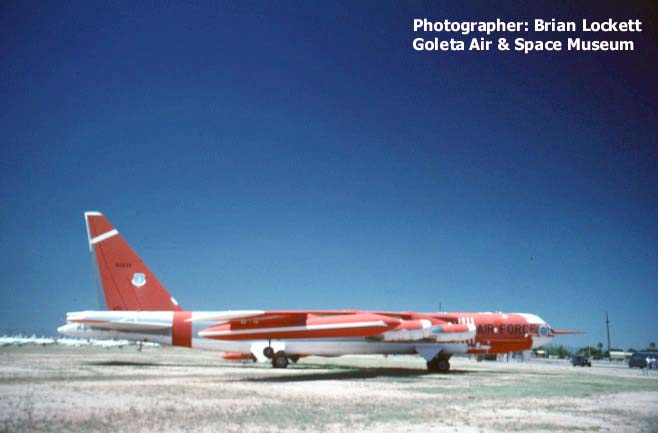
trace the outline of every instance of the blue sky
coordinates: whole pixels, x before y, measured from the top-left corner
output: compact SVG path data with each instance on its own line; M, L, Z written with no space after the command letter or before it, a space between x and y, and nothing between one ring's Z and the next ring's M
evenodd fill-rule
M479 5L475 2L361 3L251 2L157 6L127 2L17 3L0 5L0 132L0 245L1 332L54 332L68 310L98 309L83 219L84 210L103 211L186 309L289 308L353 308L432 311L441 303L446 310L534 312L557 328L586 330L588 335L560 338L568 346L605 341L604 312L609 310L613 346L641 348L658 339L656 321L658 306L658 114L656 9L642 2L593 9L543 2ZM530 55L503 53L416 53L411 47L413 17L456 20L558 18L641 18L646 31L633 35L637 51L625 53L570 53Z

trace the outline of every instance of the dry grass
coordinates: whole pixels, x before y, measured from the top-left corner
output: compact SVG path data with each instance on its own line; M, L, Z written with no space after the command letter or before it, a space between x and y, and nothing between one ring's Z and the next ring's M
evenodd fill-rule
M589 369L575 368L563 363L478 363L465 359L453 359L454 372L446 375L426 374L423 361L404 357L392 358L353 357L332 359L308 358L286 370L276 370L256 364L222 361L216 353L167 348L136 352L134 348L119 349L43 347L0 348L0 432L195 432L344 431L418 432L566 431L655 432L658 428L658 376L642 377L639 370L598 366Z

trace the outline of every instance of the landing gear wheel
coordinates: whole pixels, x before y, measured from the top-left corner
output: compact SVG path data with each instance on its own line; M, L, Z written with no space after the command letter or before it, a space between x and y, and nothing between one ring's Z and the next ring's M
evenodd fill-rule
M270 346L268 346L263 349L263 355L267 358L273 358L274 354L274 351L272 347Z
M450 364L448 360L449 359L436 357L431 360L427 362L427 367L430 372L437 372L444 373L448 372L450 368Z
M274 355L272 359L272 366L275 368L287 368L288 364L288 358L284 351L280 351L275 354Z

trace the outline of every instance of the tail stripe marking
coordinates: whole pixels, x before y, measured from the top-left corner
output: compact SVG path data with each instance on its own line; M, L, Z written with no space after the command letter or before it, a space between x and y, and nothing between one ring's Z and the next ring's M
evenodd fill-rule
M191 317L192 313L188 311L175 311L173 315L172 332L172 345L186 347L190 348L192 345L192 324L189 320Z
M90 242L92 245L112 237L118 234L118 230L114 229L110 231L97 236L90 240Z

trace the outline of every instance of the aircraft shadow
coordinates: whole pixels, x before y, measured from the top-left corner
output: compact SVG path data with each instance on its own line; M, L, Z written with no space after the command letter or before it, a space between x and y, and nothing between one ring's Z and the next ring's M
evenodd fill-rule
M165 363L133 361L128 361L112 360L110 361L90 361L84 362L81 364L91 366L114 367L179 367L202 368L212 368L217 366L207 364L179 363Z
M355 367L306 364L302 366L293 366L287 370L274 370L270 367L252 365L243 365L243 369L252 371L259 376L241 378L236 381L262 383L274 383L297 382L339 380L377 379L405 379L422 378L423 376L448 377L454 375L483 374L487 372L453 369L446 373L436 373L425 370L393 367L367 367L361 368ZM104 367L143 367L147 368L156 367L164 368L175 367L221 368L222 365L195 364L181 363L183 364L133 361L111 360L107 361L88 361L82 363L86 365Z
M98 366L113 367L152 367L163 366L163 364L151 362L127 361L120 361L115 360L111 361L91 361L83 362L84 365Z
M287 374L278 376L258 377L245 378L240 381L247 382L298 382L311 381L334 380L351 380L362 379L385 378L410 378L426 376L435 376L440 377L444 376L470 374L475 372L460 370L452 370L446 374L434 373L423 370L396 368L360 368L347 370L343 369L337 371L328 371L297 374Z

